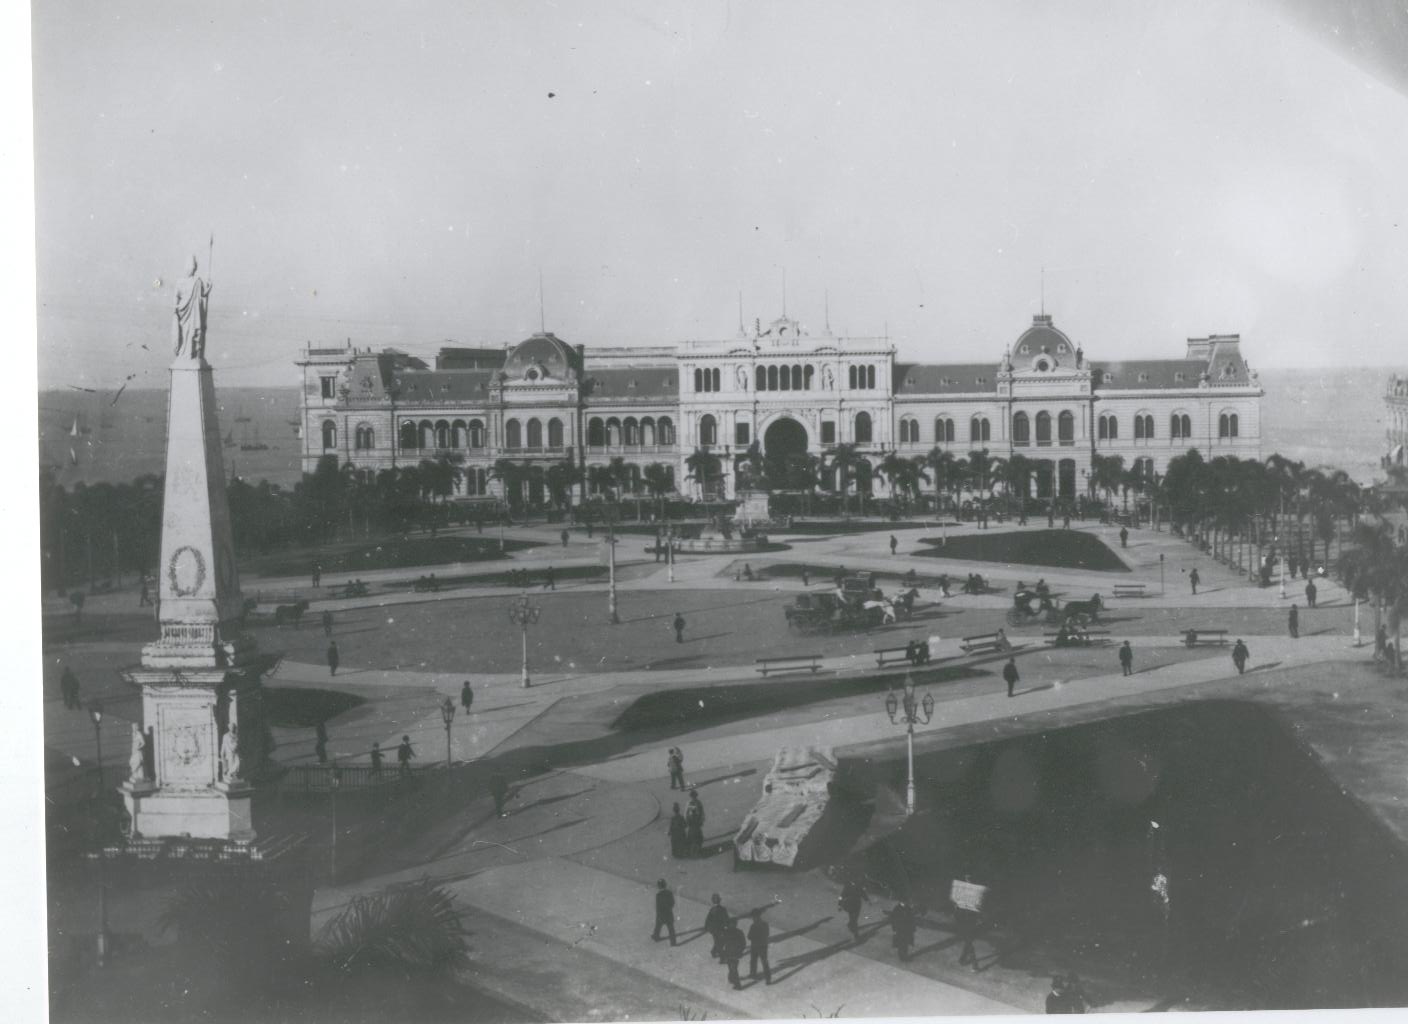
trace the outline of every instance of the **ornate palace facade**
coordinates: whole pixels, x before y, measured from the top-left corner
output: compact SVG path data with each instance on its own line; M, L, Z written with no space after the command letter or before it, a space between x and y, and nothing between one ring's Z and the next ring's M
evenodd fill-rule
M1237 334L1190 339L1181 359L1094 362L1045 315L1038 315L994 364L918 364L899 361L889 339L810 334L784 317L727 341L690 341L674 346L586 349L544 332L506 349L441 348L434 365L396 350L309 347L302 353L304 469L311 472L324 455L357 468L382 469L448 454L464 471L458 494L466 498L502 495L490 470L500 457L545 469L571 455L579 467L623 459L636 481L652 462L667 466L678 489L688 494L686 459L702 447L722 461L721 493L734 495L734 458L757 440L765 453L824 455L838 445L852 444L874 465L889 452L916 457L937 446L961 456L981 447L1000 457L1023 453L1036 464L1035 496L1070 498L1085 491L1094 454L1122 455L1126 465L1162 474L1170 458L1196 447L1207 458L1223 455L1260 459L1260 382L1242 356ZM544 500L542 476L530 471L523 485L527 501Z
M1386 430L1388 452L1383 461L1386 469L1389 465L1408 466L1408 377L1395 374L1389 378L1385 395Z

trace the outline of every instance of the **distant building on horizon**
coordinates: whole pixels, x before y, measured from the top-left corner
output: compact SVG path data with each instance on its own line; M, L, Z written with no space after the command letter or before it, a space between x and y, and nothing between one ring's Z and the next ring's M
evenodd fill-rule
M377 470L449 455L463 470L456 498L504 497L491 471L498 458L528 464L519 499L535 505L547 501L545 470L570 456L578 468L623 460L638 490L647 466L659 462L678 491L698 493L685 463L700 448L719 456L723 472L708 490L723 498L735 496L735 459L757 441L764 455L825 455L844 443L854 445L871 468L889 453L919 457L936 446L961 458L979 448L1004 459L1019 453L1034 461L1033 497L1071 499L1088 491L1093 455L1118 455L1145 475L1162 474L1173 457L1197 448L1203 455L1261 459L1261 383L1243 357L1238 334L1188 339L1182 357L1162 360L1092 360L1043 313L992 364L923 364L898 361L890 339L811 334L786 316L728 339L636 348L571 346L546 331L504 349L442 347L433 364L395 349L306 347L296 364L303 370L303 470L311 473L325 455L358 469ZM863 466L854 476L857 488L884 493L887 487Z
M1387 454L1383 457L1382 464L1385 469L1391 466L1408 466L1408 375L1393 374L1388 380L1384 398L1386 417Z

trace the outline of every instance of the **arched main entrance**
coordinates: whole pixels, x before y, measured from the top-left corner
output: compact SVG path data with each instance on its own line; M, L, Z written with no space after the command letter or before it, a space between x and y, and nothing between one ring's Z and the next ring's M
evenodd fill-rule
M766 429L763 439L765 455L770 458L780 456L806 455L808 446L808 440L805 428L795 420L788 417L781 417Z

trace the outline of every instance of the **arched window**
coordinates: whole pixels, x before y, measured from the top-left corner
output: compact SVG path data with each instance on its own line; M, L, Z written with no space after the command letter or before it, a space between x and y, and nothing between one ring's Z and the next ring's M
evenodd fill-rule
M527 422L527 447L531 449L541 449L543 445L542 423L536 418L530 418Z
M656 443L656 431L654 418L649 417L643 417L640 424L641 436L641 444L644 446L654 446Z
M675 443L675 434L672 420L668 417L661 417L657 423L658 444L664 446L673 446Z
M435 423L435 448L444 449L450 447L450 427L447 421L442 420Z
M1035 440L1038 445L1049 445L1051 441L1051 418L1049 413L1043 410L1037 413L1035 419Z
M1239 419L1237 413L1229 414L1229 436L1235 438L1239 436Z
M991 441L991 423L986 417L973 417L970 422L970 443L984 443Z
M1061 445L1074 445L1074 415L1069 411L1061 411L1058 415L1058 440Z
M767 390L779 390L778 375L778 369L776 365L767 367Z
M914 443L918 443L919 439L919 426L917 420L907 417L900 420L900 443L905 444Z
M694 389L695 393L704 391L703 376L703 370L697 367L694 371Z
M866 368L866 387L873 390L876 386L876 379L875 366L871 365Z
M1100 417L1099 422L1099 439L1104 440L1117 440L1119 436L1118 427L1118 418L1112 414L1105 414Z
M862 411L857 414L854 421L854 438L856 443L870 443L872 439L872 421L869 414Z
M556 418L551 418L548 424L548 447L552 449L561 449L564 445L564 429L562 421Z
M638 421L633 417L627 417L623 422L623 436L624 444L628 446L638 446L640 442Z
M699 420L699 441L700 445L708 446L717 444L717 421L713 415L706 414Z
M1140 414L1136 414L1134 418L1134 439L1140 440L1145 438L1144 423L1144 417Z
M858 368L853 365L848 368L848 381L850 389L857 389L858 373Z
M468 428L468 437L469 447L478 449L485 447L485 431L483 422L477 419L469 421Z
M613 417L606 420L606 441L608 446L620 446L622 442L622 434L620 421Z
M756 377L755 390L759 391L763 391L767 390L767 371L765 366L757 366L755 377Z
M434 444L434 427L431 421L424 420L419 422L419 447L424 448L433 448Z
M323 421L321 429L323 446L324 450L336 449L337 445L337 429L335 421L331 420Z
M811 390L813 386L814 366L808 363L804 368L804 390Z
M1012 426L1012 434L1013 444L1023 446L1030 444L1030 426L1028 417L1025 412L1018 412L1013 415Z
M459 449L467 446L467 427L465 421L461 420L455 420L451 425L451 443L452 447Z
M794 364L791 368L791 384L792 390L802 390L803 380L802 368L800 364Z
M372 449L374 446L373 428L367 424L361 424L356 428L355 435L355 447L357 450L364 451Z
M710 372L711 378L710 382L712 391L717 392L721 390L721 373L719 368L713 368Z
M1192 438L1191 419L1188 414L1179 413L1173 413L1170 418L1170 437L1175 440Z
M1144 417L1145 435L1146 439L1152 440L1155 436L1154 421L1152 414L1146 414ZM1191 435L1191 429L1187 432Z
M404 450L412 450L418 447L417 443L418 437L416 424L413 421L408 420L401 422L399 436L399 445Z
M787 391L791 389L789 369L785 364L779 368L779 390Z
M514 419L508 419L505 424L505 447L509 449L518 449L522 447L521 426L518 420Z
M603 420L598 417L594 417L588 420L587 433L587 442L589 447L600 447L605 445L605 430Z
M934 439L936 444L953 443L955 436L955 427L951 418L941 415L934 420Z

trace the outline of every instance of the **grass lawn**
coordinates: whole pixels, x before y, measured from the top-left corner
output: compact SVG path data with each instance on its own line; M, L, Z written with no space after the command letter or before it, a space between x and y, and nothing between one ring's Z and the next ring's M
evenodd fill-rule
M344 692L317 689L266 687L263 691L265 708L271 726L289 728L311 728L363 703L364 699Z
M1120 572L1129 572L1127 566L1099 539L1087 533L1074 530L1033 530L981 533L949 537L946 544L938 537L921 538L922 543L931 548L913 553L920 556L1059 568Z
M502 557L498 537L440 535L405 538L390 537L357 545L286 552L251 559L245 569L265 576L308 576L315 563L320 563L324 574L355 572L394 568L417 567L497 559ZM503 548L509 553L540 545L536 542L508 539Z

